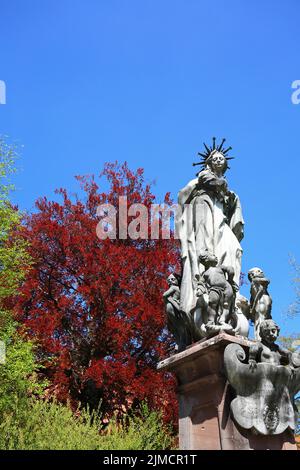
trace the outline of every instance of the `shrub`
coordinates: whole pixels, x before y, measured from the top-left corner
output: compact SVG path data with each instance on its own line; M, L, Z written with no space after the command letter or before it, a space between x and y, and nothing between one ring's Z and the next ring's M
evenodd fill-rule
M159 450L171 448L174 442L174 438L172 436L171 427L168 427L162 424L162 416L160 412L150 411L146 403L141 405L141 413L125 417L120 425L114 419L110 424L106 432L106 434L101 436L102 446L103 449L112 450Z
M19 287L23 283L32 262L27 253L27 244L17 236L21 229L19 212L11 204L9 200L9 192L13 188L10 182L10 177L15 171L14 162L16 155L15 149L8 145L0 136L0 341L4 343L6 351L6 358L1 358L0 371L0 422L2 422L4 415L15 412L16 408L27 407L28 394L38 393L41 388L36 379L36 371L38 367L35 362L34 355L34 348L32 342L26 340L26 336L19 331L20 326L14 319L12 310Z
M0 329L0 339L5 343L6 349L6 356L5 363L0 365L0 421L2 421L4 416L10 413L14 413L18 409L22 409L27 410L28 406L28 394L39 394L43 389L43 383L39 383L36 378L36 374L37 366L34 359L33 346L30 342L26 342L17 332L13 323L8 321L5 329ZM0 311L2 320L5 313Z
M173 441L168 429L163 426L160 414L149 410L144 404L139 415L125 417L120 424L113 419L104 431L100 418L96 414L85 411L81 411L74 414L70 407L56 402L43 401L31 398L29 408L25 413L23 408L12 413L6 414L0 426L0 448L8 450L138 450L146 449L148 450L169 448Z

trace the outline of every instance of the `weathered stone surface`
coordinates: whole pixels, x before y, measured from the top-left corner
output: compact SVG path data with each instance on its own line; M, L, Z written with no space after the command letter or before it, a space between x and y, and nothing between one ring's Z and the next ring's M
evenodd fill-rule
M192 330L189 317L185 313L180 310L180 293L179 282L180 276L174 274L168 275L167 281L169 286L168 290L164 292L163 296L167 318L167 325L169 330L173 335L177 345L177 350L181 351L185 349L187 345L191 344L192 340Z
M227 300L222 299L226 294L226 287L221 284L219 293L215 291L213 296L211 289L217 287L216 280L204 282L207 292L207 299L204 291L199 293L199 280L201 281L203 272L207 270L201 261L201 256L206 252L215 256L220 266L232 272L226 276L230 284L239 285L241 266L242 251L240 243L243 237L243 227L244 223L239 198L235 193L229 190L225 176L230 158L222 147L225 140L217 147L214 138L212 148L207 147L202 161L203 169L197 174L197 178L190 181L179 193L178 202L182 212L177 219L177 232L181 241L182 275L180 290L180 310L196 324L194 339L200 339L213 333L215 334L224 329L228 330L229 317L232 312L233 293L227 295ZM215 311L215 317L212 325L208 318L212 315L211 311L213 307ZM206 332L205 325L208 320L210 324L209 332ZM218 303L218 308L211 304ZM226 319L223 318L223 309L225 314ZM226 307L229 301L230 307ZM212 298L218 295L217 299Z
M272 300L270 295L268 291L268 287L270 282L265 276L264 272L259 268L256 267L249 270L248 274L248 278L251 283L251 287L250 292L251 296L250 301L250 312L249 317L254 323L255 339L259 341L261 339L260 334L260 326L263 321L267 319L271 319Z
M226 379L224 367L224 351L227 345L238 345L248 352L251 345L255 343L242 337L233 336L223 333L208 339L199 341L185 350L162 361L158 364L158 369L172 372L176 375L178 383L179 419L179 437L180 449L187 450L243 450L258 449L297 450L292 432L288 430L281 434L272 436L255 435L252 431L243 429L233 420L230 410L230 403L235 397L235 392Z
M169 331L173 333L179 353L160 363L157 367L175 372L179 385L178 389L180 418L180 444L183 449L272 449L295 448L292 434L295 424L294 396L300 389L300 354L292 354L275 343L280 328L271 319L272 300L268 291L269 281L260 268L252 268L248 274L251 285L251 301L239 294L242 249L240 243L243 237L244 222L238 196L229 190L225 176L230 158L223 146L225 139L218 146L214 137L212 147L205 145L205 153L200 153L202 169L179 193L178 201L180 209L176 218L176 227L181 243L182 275L170 275L168 279L169 288L164 294ZM248 341L249 320L254 321L255 341Z
M278 346L275 342L279 332L279 328L273 320L266 320L261 323L259 334L262 342L256 342L250 346L248 358L245 351L239 344L231 344L226 347L224 355L225 372L229 382L238 396L231 402L231 410L235 420L243 429L250 429L260 434L269 435L281 434L287 429L294 431L297 419L296 408L294 402L294 396L300 389L300 369L290 352Z

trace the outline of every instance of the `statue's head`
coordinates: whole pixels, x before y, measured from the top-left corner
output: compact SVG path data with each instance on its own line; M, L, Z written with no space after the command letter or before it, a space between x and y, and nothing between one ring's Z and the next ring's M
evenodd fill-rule
M265 320L261 323L260 328L260 335L262 339L263 340L270 344L275 342L277 340L280 330L279 326L271 319L267 320Z
M179 284L179 275L178 275L174 273L173 273L168 276L167 281L169 286L174 285L178 286Z
M236 305L237 309L242 311L244 314L244 312L249 310L249 303L248 299L244 296L242 296L239 292L236 296Z
M216 150L211 153L211 154L209 158L207 159L206 164L213 172L222 172L223 175L226 171L228 167L227 161L223 154Z
M260 269L262 268L254 267L248 271L248 278L251 283L254 278L261 278L265 277L264 272Z
M203 251L205 252L201 252L198 258L198 261L206 267L213 266L217 266L218 262L218 258L212 253L208 251Z
M231 146L226 149L223 149L223 145L226 139L223 139L220 145L216 145L216 139L217 138L213 137L213 144L211 147L204 144L205 149L205 153L197 153L202 157L202 161L198 163L194 163L194 165L203 165L204 168L208 168L215 172L219 173L224 174L228 168L228 161L233 158L226 155L231 150Z

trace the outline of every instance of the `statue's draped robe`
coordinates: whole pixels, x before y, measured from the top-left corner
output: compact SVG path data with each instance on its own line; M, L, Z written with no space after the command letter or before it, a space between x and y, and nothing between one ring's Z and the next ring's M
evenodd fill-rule
M188 314L195 308L196 302L195 292L196 282L196 275L199 275L198 259L200 252L207 250L216 255L220 264L233 267L235 273L234 280L238 285L240 280L242 250L239 241L242 237L244 221L238 196L231 192L229 197L223 198L217 195L215 182L218 177L208 169L199 172L199 178L191 180L186 187L179 192L178 202L182 211L177 219L177 233L181 241L181 246L183 269L181 287L181 310Z

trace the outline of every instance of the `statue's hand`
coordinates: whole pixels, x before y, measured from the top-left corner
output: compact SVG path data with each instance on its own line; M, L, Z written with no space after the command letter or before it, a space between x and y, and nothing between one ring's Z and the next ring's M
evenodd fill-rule
M199 282L196 288L196 296L199 297L207 293L207 289L204 283L200 282Z
M227 195L228 191L228 188L227 181L222 177L218 178L216 178L211 181L210 181L209 185L211 189L213 189L216 193L220 195L221 193L223 198Z
M253 359L249 359L249 367L250 371L252 371L256 370L257 366L257 362Z

